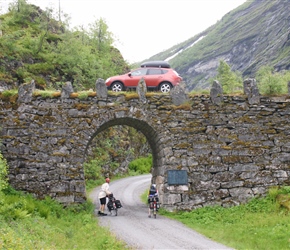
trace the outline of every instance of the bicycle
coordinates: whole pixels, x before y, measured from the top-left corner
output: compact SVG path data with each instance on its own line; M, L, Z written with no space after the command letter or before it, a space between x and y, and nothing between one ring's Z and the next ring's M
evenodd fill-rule
M110 194L108 197L109 199L109 203L108 201L107 207L111 215L112 215L112 212L113 210L116 217L118 214L118 209L122 207L120 200L116 200L114 196L112 195L114 194Z
M159 206L158 201L159 201L158 197L154 196L153 197L149 197L150 203L149 201L149 205L150 209L153 213L154 218L156 219ZM152 215L148 216L151 217L151 216Z

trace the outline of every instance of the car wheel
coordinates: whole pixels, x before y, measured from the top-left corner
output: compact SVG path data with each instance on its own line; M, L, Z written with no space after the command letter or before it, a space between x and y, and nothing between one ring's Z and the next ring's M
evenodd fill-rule
M111 86L111 90L115 92L118 92L123 91L124 87L122 83L120 82L114 82Z
M170 91L172 87L170 83L166 82L165 83L161 83L159 89L161 92L166 93L170 92Z

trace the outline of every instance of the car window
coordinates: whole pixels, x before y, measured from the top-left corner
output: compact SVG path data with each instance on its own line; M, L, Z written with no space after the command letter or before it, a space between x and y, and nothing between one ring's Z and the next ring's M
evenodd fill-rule
M138 69L131 72L131 76L139 76L146 75L147 69L143 68L145 69Z
M167 70L162 70L162 73L165 74L169 71Z
M158 69L149 69L148 71L148 75L158 75L162 74L162 70L157 68Z

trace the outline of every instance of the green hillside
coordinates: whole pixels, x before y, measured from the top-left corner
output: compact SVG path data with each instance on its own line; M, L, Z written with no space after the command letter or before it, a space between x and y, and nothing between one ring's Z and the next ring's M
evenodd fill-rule
M84 89L94 88L96 80L99 78L105 79L111 75L120 74L128 71L128 64L123 58L119 51L112 45L114 41L113 36L104 20L100 19L91 24L88 30L78 29L70 30L65 20L61 21L53 18L55 14L52 9L45 11L34 5L27 4L26 0L20 0L10 7L9 12L0 17L0 87L5 85L6 88L14 88L25 82L29 82L34 78L37 88L59 88L65 81L70 81L77 90Z
M226 14L222 19L201 33L148 59L151 60L169 60L170 64L181 74L189 90L201 88L208 88L212 78L216 76L220 60L227 62L231 67L232 70L241 72L244 78L251 77L255 77L258 70L263 66L267 66L274 67L275 71L290 70L290 44L289 21L289 14L290 8L289 1L279 0L254 0L247 2Z

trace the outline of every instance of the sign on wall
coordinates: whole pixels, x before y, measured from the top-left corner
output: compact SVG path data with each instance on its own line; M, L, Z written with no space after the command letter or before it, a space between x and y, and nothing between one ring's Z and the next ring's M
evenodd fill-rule
M188 180L187 171L185 170L168 170L168 185L186 185L188 184Z

